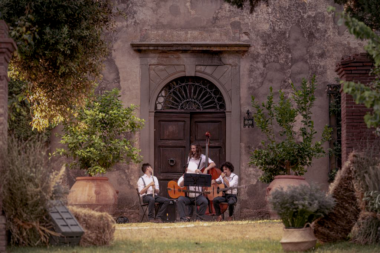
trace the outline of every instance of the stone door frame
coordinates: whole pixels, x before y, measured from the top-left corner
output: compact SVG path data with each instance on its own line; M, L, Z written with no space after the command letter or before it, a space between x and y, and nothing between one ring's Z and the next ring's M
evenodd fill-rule
M154 163L154 126L155 106L156 98L163 87L171 81L179 77L188 76L196 76L204 78L216 85L223 95L226 105L226 160L234 164L236 173L240 175L240 131L241 127L240 104L240 59L243 53L248 51L250 44L244 43L158 43L132 42L131 45L134 50L140 54L140 117L145 120L145 126L140 132L140 148L145 162Z

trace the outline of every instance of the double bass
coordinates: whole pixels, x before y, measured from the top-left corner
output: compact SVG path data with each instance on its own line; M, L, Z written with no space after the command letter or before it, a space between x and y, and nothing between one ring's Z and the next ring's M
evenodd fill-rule
M205 144L206 150L206 164L205 168L202 168L202 173L204 173L204 171L208 166L209 165L208 161L209 151L209 146L211 134L208 132L205 133L206 141L206 146ZM212 178L212 180L214 180L218 179L221 174L221 170L217 168L213 168L209 170L208 170L207 174L210 174ZM210 198L209 201L209 207L207 211L206 210L206 214L211 214L215 213L215 211L213 206L213 202ZM210 189L207 190L211 192L215 190L215 186L212 185Z

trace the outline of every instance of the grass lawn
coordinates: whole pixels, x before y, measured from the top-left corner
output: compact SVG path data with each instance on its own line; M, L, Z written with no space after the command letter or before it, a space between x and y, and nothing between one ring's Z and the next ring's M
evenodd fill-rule
M121 225L117 225L115 236L115 240L111 246L107 247L90 247L86 248L78 247L59 247L37 248L8 247L9 252L35 253L40 252L64 252L77 253L81 252L85 253L100 252L206 252L283 252L279 242L282 236L282 232L283 226L281 222L275 221L235 221L233 222L200 222L159 224L145 223L134 223ZM357 245L347 242L325 245L317 244L316 248L313 252L327 252L331 253L346 252L369 252L374 253L380 252L380 246L363 246Z

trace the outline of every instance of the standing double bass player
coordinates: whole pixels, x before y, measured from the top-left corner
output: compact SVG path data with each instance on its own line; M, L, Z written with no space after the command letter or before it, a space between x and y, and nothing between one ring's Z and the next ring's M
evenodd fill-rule
M184 197L179 197L177 201L177 208L180 217L180 221L190 221L186 214L189 213L189 216L192 216L192 208L186 207L195 203L200 206L199 211L197 208L197 220L202 219L207 209L208 203L208 199L199 192L202 192L202 187L192 186L188 190L197 191L200 193L188 193L188 195ZM202 173L200 169L205 168L203 173L207 174L208 170L212 169L216 165L209 157L208 160L209 165L205 169L207 163L206 156L202 154L202 149L200 145L192 144L191 149L189 153L188 162L187 166L186 173ZM178 185L183 188L184 185L184 175L178 181Z
M215 167L217 165L209 158L208 157L208 162L206 161L206 157L202 152L202 147L198 144L192 144L191 147L188 158L188 162L187 173L203 173L200 171L204 168L205 168L203 172L205 175L211 169ZM206 168L207 163L209 164Z

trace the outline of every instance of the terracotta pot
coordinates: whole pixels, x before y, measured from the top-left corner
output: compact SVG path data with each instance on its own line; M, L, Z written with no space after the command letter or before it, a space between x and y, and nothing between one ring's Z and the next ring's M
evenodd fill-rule
M265 198L267 202L270 195L270 192L281 187L285 189L289 186L296 186L304 184L309 185L305 179L305 178L301 176L287 175L278 175L280 176L275 176L275 178L269 185L266 190L266 194ZM279 219L279 217L276 212L272 211L270 207L268 201L267 203L271 219Z
M76 181L72 187L68 196L68 204L70 205L87 208L94 210L103 212L107 212L112 215L113 215L117 207L117 192L114 188L110 183L107 177L77 177Z
M282 246L284 251L305 251L315 247L317 239L314 235L314 231L311 227L308 227L304 228L290 229L284 228L283 232L284 230L283 236L280 242Z

